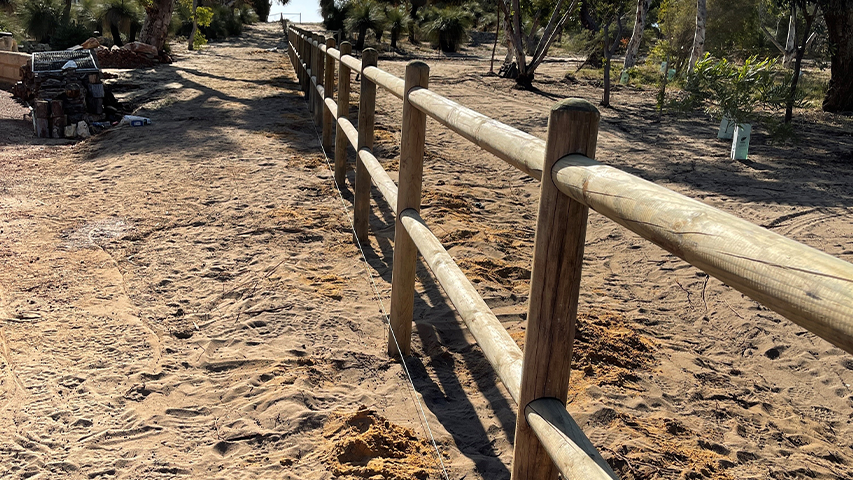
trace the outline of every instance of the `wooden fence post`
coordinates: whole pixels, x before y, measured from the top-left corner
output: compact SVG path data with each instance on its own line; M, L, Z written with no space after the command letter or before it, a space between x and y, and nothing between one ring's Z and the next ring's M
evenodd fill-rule
M336 121L335 148L335 180L339 188L344 188L346 179L346 170L347 150L348 140L341 126ZM350 101L350 69L342 60L339 64L338 83L337 118L345 118L349 115ZM341 57L351 54L352 48L351 43L345 41L340 44L340 49Z
M390 327L395 335L389 335L388 352L390 356L401 358L410 354L413 317L414 287L416 274L417 248L401 222L401 213L407 209L420 210L425 134L426 115L411 104L408 98L411 91L416 88L428 88L429 66L419 61L412 61L406 66L402 122L398 196L392 274L392 288L390 306Z
M367 240L370 205L371 178L369 173L358 156L358 152L364 149L372 150L374 142L375 103L376 93L376 84L369 80L363 73L364 69L377 64L378 52L374 49L369 48L362 51L362 66L360 99L358 119L358 143L356 157L356 175L354 201L354 224L356 237L359 242L366 242Z
M332 147L333 125L334 119L331 110L327 109L325 103L325 99L330 99L334 97L335 83L335 60L333 56L329 54L329 49L334 48L336 44L334 38L326 38L325 44L326 48L325 61L324 96L322 112L323 112L322 120L322 146L327 155L331 152Z
M323 116L324 107L325 85L324 80L325 60L326 56L321 47L325 46L325 36L318 34L315 52L317 54L316 65L316 72L315 103L314 111L315 115L315 122L318 127L322 128L324 114ZM322 86L324 87L324 94L320 95L316 88Z
M316 57L313 45L314 38L314 34L306 35L306 53L308 58L306 65L309 72L307 76L307 87L306 96L307 94L309 112L313 114L314 108L314 99L315 91L313 88L312 77L316 75L316 69L315 65Z
M552 166L567 154L578 153L594 159L600 115L598 110L586 100L567 99L555 104L550 114L541 184L538 222L536 232L520 395L515 437L512 474L512 480L551 480L557 478L557 469L527 423L524 412L527 405L535 399L548 397L555 398L565 405L567 397L586 230L588 208L559 192L552 179Z

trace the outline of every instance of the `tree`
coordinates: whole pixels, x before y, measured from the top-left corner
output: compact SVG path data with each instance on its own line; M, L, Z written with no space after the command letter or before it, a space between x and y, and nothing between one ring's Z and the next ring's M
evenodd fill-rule
M828 89L822 105L823 111L836 112L853 111L853 33L853 0L819 0L826 25L830 44L831 56L831 76Z
M636 63L637 58L644 31L644 27L651 2L651 0L638 0L637 5L637 9L634 27L632 35L627 47L625 56L624 67L626 69L633 67Z
M52 35L60 25L61 13L61 7L57 0L27 0L21 6L19 14L22 20L23 27L27 34L34 38L39 42L43 43L47 43Z
M364 48L365 38L368 30L373 30L379 35L384 28L383 21L384 20L382 12L376 4L368 0L362 0L351 5L345 24L348 30L357 33L357 40L354 48L360 50Z
M789 92L786 102L785 124L790 123L792 118L793 107L796 100L796 91L801 70L803 56L810 42L809 37L813 34L812 30L819 6L812 0L790 0L791 12L791 24L796 24L797 10L801 11L804 21L804 27L801 34L801 42L794 33L793 37L795 55L793 75ZM796 28L789 26L789 40L792 35L790 32ZM809 6L812 6L812 12L809 14Z
M427 0L410 0L411 9L409 14L410 20L408 27L408 38L409 42L413 44L417 44L417 39L415 35L415 22L418 17L418 10L423 7L427 4Z
M390 35L390 47L397 50L398 47L397 43L402 32L406 30L406 28L409 23L409 17L403 9L398 7L399 8L392 8L386 11L386 20Z
M271 8L271 0L252 0L253 7L261 22L267 22Z
M688 76L690 74L695 64L702 56L704 52L705 38L705 27L707 16L706 0L697 0L696 26L691 54L687 69Z
M498 5L504 17L505 25L505 30L509 39L508 44L517 68L516 83L525 88L531 88L536 68L544 61L550 47L556 39L560 30L574 11L578 0L572 0L571 4L564 10L567 0L557 0L541 37L537 42L529 38L536 34L541 20L541 13L533 16L529 35L524 32L522 17L525 15L519 0L497 0ZM525 46L529 46L536 45L532 50L529 63Z
M425 24L425 32L432 42L436 46L443 52L454 52L458 50L459 44L467 39L467 30L472 25L472 20L468 13L457 7L449 7L435 10L430 21Z
M141 30L140 41L155 47L160 51L163 49L168 33L173 11L175 0L151 0L145 3L146 16Z
M129 41L135 41L136 33L138 29L140 16L139 5L135 0L105 0L99 7L96 13L96 18L105 30L109 30L113 38L113 42L118 46L122 46L121 31L128 32Z

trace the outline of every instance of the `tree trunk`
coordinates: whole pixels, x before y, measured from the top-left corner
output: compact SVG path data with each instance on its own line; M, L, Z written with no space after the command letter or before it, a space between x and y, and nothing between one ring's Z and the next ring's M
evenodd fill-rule
M823 111L838 112L853 111L853 35L849 32L853 31L853 0L828 0L822 3L822 8L831 47L831 77L826 95L823 102Z
M600 103L603 107L610 107L610 92L611 88L610 81L610 68L611 64L610 59L611 58L610 51L607 44L608 37L609 23L603 26L603 51L605 59L604 62L604 90L602 99Z
M814 19L817 13L818 6L814 5L814 9L810 15L806 4L803 9L803 14L805 21L804 30L802 33L802 41L798 43L796 37L791 41L789 33L788 43L793 43L795 50L795 57L793 75L790 89L786 105L786 110L784 122L787 124L791 122L792 118L793 108L796 97L796 92L804 54L809 45L809 38Z
M644 25L650 4L652 0L638 0L636 17L632 35L627 47L624 64L625 69L633 67L636 63L639 49L642 39L644 31Z
M61 20L63 24L67 24L70 20L72 4L72 0L65 0L65 3L63 11L61 18Z
M130 26L129 34L128 36L129 42L134 42L137 40L137 36L139 32L140 26L140 25L137 21L133 21Z
M198 29L198 23L196 14L198 5L198 0L193 0L192 5L192 11L193 23L191 31L188 42L188 50L194 50L194 42Z
M358 30L358 34L356 44L354 48L357 50L361 50L364 48L364 44L367 31L367 27L359 27Z
M166 40L174 6L174 0L152 0L152 2L146 6L146 17L140 33L140 41L153 46L162 51Z
M707 18L706 0L697 0L697 6L696 27L693 45L689 62L687 73L691 73L695 64L702 56L704 52L706 18Z
M783 67L788 68L792 67L795 57L797 48L796 47L796 6L792 2L791 9L792 12L789 20L789 24L785 49L783 52Z
M123 44L118 26L112 22L109 26L111 34L113 38L113 43L117 46L122 48Z

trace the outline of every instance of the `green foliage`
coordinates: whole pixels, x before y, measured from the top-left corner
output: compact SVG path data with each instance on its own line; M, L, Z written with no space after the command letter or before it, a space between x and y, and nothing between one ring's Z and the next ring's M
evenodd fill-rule
M39 42L46 43L59 26L62 12L62 4L57 0L25 0L20 6L19 14L23 28L27 34Z
M85 25L72 21L60 24L60 25L51 37L50 42L51 47L56 50L63 50L82 43L94 35L94 31Z
M669 65L680 72L689 60L695 31L696 13L696 1L680 0L662 0L657 15L661 38L650 50L649 57L654 63L659 64L663 61L667 61Z
M764 118L761 108L778 109L783 108L789 95L792 76L790 73L780 72L775 59L765 59L760 61L754 56L748 58L743 64L739 66L725 59L718 60L707 54L697 62L692 75L685 88L692 101L705 101L706 111L716 118L727 117L737 124L747 123ZM795 101L802 106L802 96Z
M734 56L742 59L754 54L772 54L767 48L760 48L764 43L762 34L759 27L758 6L759 0L707 0L707 11L705 49L717 56Z
M94 17L102 23L104 30L109 30L111 25L117 26L122 31L128 31L132 22L140 22L142 19L142 11L139 4L134 0L104 0L97 6Z
M391 40L391 46L395 49L397 46L397 41L402 33L406 31L407 27L411 21L410 18L403 7L389 8L385 13L385 23L390 32Z
M384 30L384 23L385 17L381 8L375 2L368 0L360 0L350 4L348 15L344 23L347 30L358 34L355 48L361 50L364 46L365 38L368 30L372 30L379 37Z
M208 3L208 6L197 6L197 19L199 27L193 44L195 49L204 45L209 40L217 40L242 33L244 24L254 23L257 19L252 9L246 5L230 8L217 3ZM192 0L179 0L176 4L175 12L170 30L177 35L189 37L192 29L193 18L192 11Z
M423 26L424 32L434 46L445 52L454 52L458 50L459 44L467 40L468 36L467 32L473 22L470 16L464 9L456 7L449 7L440 9L431 9L428 15L430 19Z
M196 8L195 15L197 23L199 27L206 27L211 25L214 15L213 9L206 7L200 6Z
M19 27L15 17L6 14L4 11L0 10L0 31L5 32L9 32L13 33L18 38Z
M259 17L253 9L247 5L243 4L238 7L239 9L239 18L241 22L245 25L250 25L256 23L260 20Z
M268 18L271 8L271 0L251 0L251 3L255 12L261 21L266 22Z

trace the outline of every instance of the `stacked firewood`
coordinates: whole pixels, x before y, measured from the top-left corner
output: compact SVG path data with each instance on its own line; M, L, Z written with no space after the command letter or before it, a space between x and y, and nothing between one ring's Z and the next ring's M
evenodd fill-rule
M75 68L71 67L58 72L53 71L40 73L32 77L32 83L18 88L27 90L33 100L36 136L57 138L83 136L87 136L89 124L104 120L104 89L99 73L78 73Z

